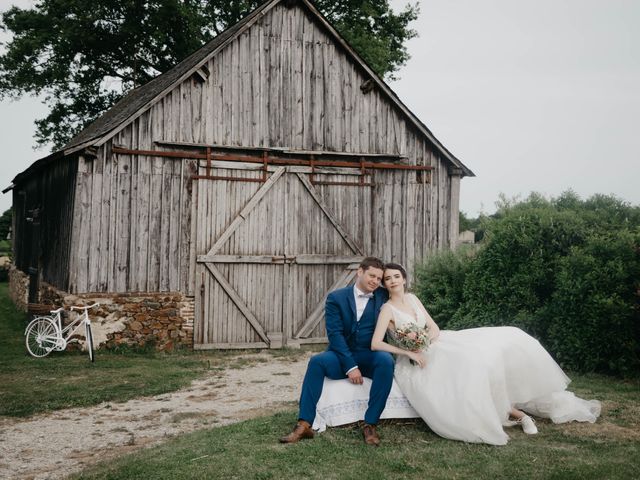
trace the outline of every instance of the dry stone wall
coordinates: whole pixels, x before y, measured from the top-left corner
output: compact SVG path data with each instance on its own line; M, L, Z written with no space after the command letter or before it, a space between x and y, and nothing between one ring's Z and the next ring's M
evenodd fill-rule
M66 312L74 305L88 305L96 302L101 304L90 311L94 341L94 348L105 348L110 349L124 346L133 347L152 347L158 350L173 350L177 348L193 348L193 327L195 308L194 297L186 296L178 292L94 293L73 295L59 290L49 284L43 283L40 290L40 304L50 305L52 309L64 307ZM11 297L19 309L26 311L28 306L26 302L29 280L22 272L14 268L10 273L11 285Z
M12 265L9 270L9 294L11 299L16 306L18 310L25 312L27 311L28 303L28 293L29 277L19 269Z

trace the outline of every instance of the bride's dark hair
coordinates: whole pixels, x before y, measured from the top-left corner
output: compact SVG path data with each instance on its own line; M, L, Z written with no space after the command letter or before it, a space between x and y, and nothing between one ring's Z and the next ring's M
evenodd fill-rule
M383 270L391 269L400 271L402 276L406 281L407 277L407 276L405 268L401 265L397 263L386 263ZM384 279L383 282L384 284Z

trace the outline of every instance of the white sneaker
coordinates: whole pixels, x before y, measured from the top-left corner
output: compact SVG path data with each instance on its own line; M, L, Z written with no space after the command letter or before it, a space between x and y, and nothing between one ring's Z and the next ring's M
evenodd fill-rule
M516 421L521 425L524 432L525 433L530 435L537 434L538 430L533 419L527 415L525 415Z

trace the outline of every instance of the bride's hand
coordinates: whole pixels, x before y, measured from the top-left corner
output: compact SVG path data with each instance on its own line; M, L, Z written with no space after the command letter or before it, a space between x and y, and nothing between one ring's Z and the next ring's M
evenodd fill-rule
M410 351L412 352L408 352L408 357L412 360L422 368L426 367L426 359L423 354L422 352L414 352Z

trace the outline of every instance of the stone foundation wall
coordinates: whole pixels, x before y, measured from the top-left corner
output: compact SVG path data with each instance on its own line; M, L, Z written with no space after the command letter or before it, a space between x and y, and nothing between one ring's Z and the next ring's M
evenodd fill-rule
M12 264L8 272L9 279L9 294L11 299L16 306L17 309L24 312L27 312L28 300L28 292L29 278L27 274L18 269Z
M40 291L40 304L51 305L51 309L62 307L68 312L73 305L88 305L96 302L100 304L89 312L94 340L94 348L114 348L119 346L142 347L153 347L158 350L172 350L178 348L193 348L193 330L195 307L195 299L177 292L93 293L73 295L59 290L43 282ZM28 277L14 267L10 273L11 285L11 298L21 310L27 311ZM77 331L84 336L84 331Z

